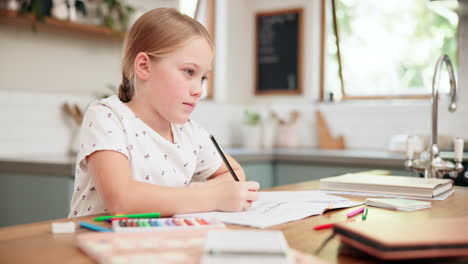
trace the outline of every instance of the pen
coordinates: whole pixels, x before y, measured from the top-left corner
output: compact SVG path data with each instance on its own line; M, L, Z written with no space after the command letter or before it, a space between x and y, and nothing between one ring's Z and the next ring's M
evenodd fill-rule
M368 208L366 207L364 212L362 216L362 220L366 220L368 212Z
M366 207L362 207L358 209L347 214L345 215L349 218L359 214L363 212L365 208Z
M104 221L108 219L117 218L158 218L160 217L160 213L146 213L142 214L138 214L120 215L102 216L94 218L94 221Z
M337 222L335 223L331 223L319 225L315 226L314 229L317 230L325 229L333 227L334 225L338 223L343 223L341 222ZM343 221L344 222L351 222L356 220L354 219L349 219L351 220Z
M235 181L239 181L238 177L237 176L229 163L226 158L216 141L214 137L211 135L210 134L210 139L211 139L216 148L223 160L229 171L233 177Z
M85 222L81 222L79 223L80 227L82 227L93 231L108 232L112 232L112 230L108 228L103 227L96 225Z

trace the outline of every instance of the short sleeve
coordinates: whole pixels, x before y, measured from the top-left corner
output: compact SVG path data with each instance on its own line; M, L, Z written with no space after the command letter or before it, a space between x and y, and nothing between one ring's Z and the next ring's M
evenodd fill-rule
M78 163L76 164L86 165L86 157L99 150L110 150L122 153L128 158L130 159L127 147L127 140L122 123L118 115L108 107L105 105L97 103L89 107L85 114L81 127L79 136L80 148L77 159Z
M222 161L220 155L217 151L210 139L207 131L202 127L198 124L191 120L195 134L197 139L195 149L197 156L197 164L195 172L193 179L198 181L205 180L213 174L220 168Z

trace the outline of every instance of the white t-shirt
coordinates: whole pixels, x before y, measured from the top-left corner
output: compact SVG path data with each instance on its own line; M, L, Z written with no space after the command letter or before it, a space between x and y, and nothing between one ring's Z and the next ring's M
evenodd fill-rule
M210 139L208 133L199 125L190 119L182 125L171 124L174 140L174 144L161 136L141 120L115 95L108 98L99 100L90 105L85 114L80 132L80 150L77 158L74 189L69 217L81 216L106 212L105 207L97 189L93 176L89 174L86 157L98 150L111 150L119 152L126 156L130 163L132 171L132 178L137 181L173 187L180 187L188 185L192 179L203 180L212 175L220 166L222 161Z

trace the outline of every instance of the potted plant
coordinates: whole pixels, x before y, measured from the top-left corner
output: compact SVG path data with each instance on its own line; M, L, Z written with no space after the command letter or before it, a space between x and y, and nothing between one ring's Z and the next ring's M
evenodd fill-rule
M136 11L132 6L125 4L123 0L104 0L103 2L104 4L102 9L100 9L98 13L102 16L103 20L103 24L107 27L117 31L125 31L127 28L130 16Z
M247 148L256 149L261 148L261 127L260 125L261 117L259 113L255 111L249 110L245 110L244 115L244 123L242 128L243 136L243 146Z
M297 111L291 111L288 118L284 120L280 118L275 114L275 118L278 120L278 124L276 139L276 146L286 148L296 147L299 145L298 138L298 121L301 115L301 113Z
M46 17L51 15L51 10L53 5L52 0L31 0L27 1L21 1L20 4L18 11L18 15L32 14L36 20L45 23L45 19Z

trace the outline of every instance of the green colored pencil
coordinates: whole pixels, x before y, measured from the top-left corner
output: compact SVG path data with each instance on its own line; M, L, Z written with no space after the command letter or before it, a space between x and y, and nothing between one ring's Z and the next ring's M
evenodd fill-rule
M103 221L114 218L158 218L160 217L160 213L144 213L142 214L138 214L120 215L102 216L94 218L94 221Z
M369 208L365 208L365 210L363 214L362 215L362 220L366 220L367 219L368 209Z

